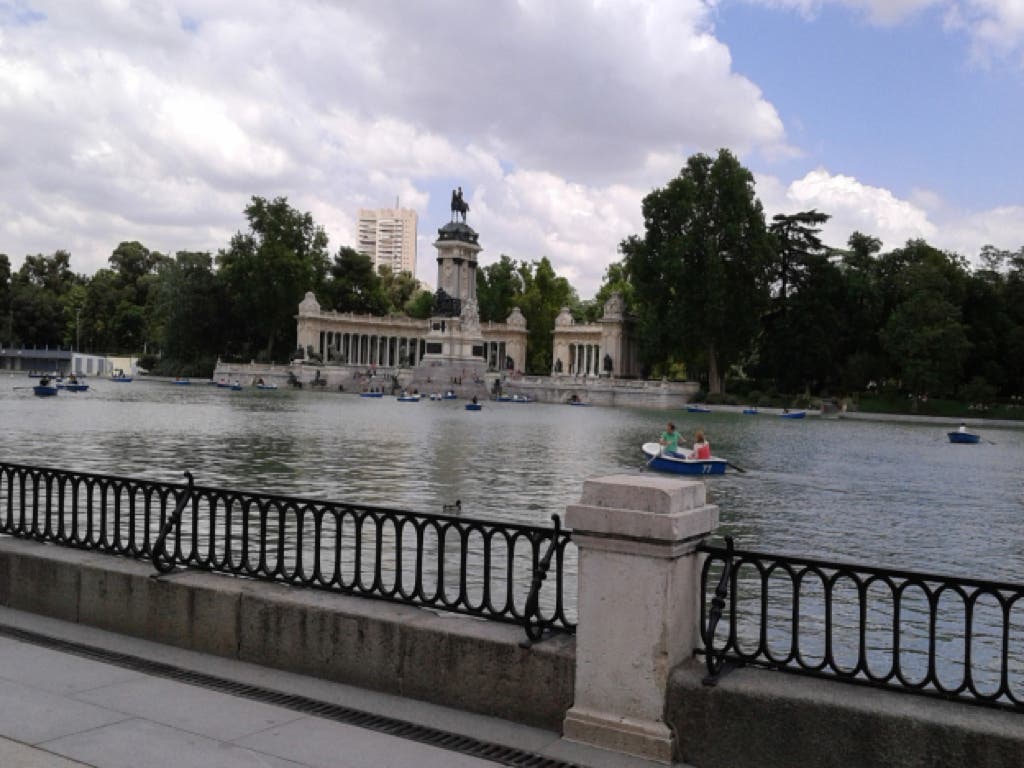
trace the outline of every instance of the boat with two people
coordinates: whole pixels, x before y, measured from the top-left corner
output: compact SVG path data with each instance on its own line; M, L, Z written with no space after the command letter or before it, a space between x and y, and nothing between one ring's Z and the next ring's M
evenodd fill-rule
M805 418L806 414L805 410L790 411L789 409L784 409L783 413L779 414L781 418L794 419L801 419Z
M710 408L706 406L700 405L687 405L686 410L690 413L710 413L712 412Z
M131 375L125 373L122 369L118 368L113 371L110 377L111 382L128 383L132 382L133 378Z
M263 378L261 377L256 380L255 385L256 389L263 390L277 390L278 386L275 384L265 382Z
M410 394L403 390L401 394L397 398L398 402L419 402L421 397L419 393L417 392Z
M642 451L648 457L647 466L657 471L685 475L723 475L730 463L726 459L712 456L704 459L689 458L690 452L683 449L674 451L665 449L659 442L650 442L642 444Z

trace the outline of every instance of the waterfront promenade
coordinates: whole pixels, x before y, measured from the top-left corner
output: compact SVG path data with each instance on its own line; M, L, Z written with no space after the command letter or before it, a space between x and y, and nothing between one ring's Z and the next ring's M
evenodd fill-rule
M387 766L462 767L501 765L651 768L657 764L568 742L552 732L434 705L198 653L0 607L0 766L7 768L184 768L194 766L217 768L382 768ZM319 703L320 715L307 712L310 701ZM361 716L367 728L351 724ZM270 691L278 694L276 703L268 700Z

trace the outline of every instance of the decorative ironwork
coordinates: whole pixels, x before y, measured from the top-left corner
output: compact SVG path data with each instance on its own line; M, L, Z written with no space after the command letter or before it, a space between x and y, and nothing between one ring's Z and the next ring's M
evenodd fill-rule
M703 544L698 549L706 555L701 576L701 636L709 670L714 677L725 661L962 701L1024 711L1024 586L738 550L727 540L725 547ZM708 611L708 590L720 571L721 578ZM718 627L716 607L721 599L726 623Z
M186 488L178 494L178 500L174 510L161 527L160 531L151 552L151 561L155 569L161 574L170 572L175 569L173 560L169 555L166 548L166 541L171 532L178 529L184 509L192 502L194 490L194 479L192 474L186 470L184 474L187 480Z
M713 639L724 609L728 592L728 587L732 581L732 558L734 547L734 541L732 537L726 537L726 550L722 560L722 572L712 600L707 624L706 637ZM706 663L708 674L702 682L706 685L716 685L719 675L723 672L726 665L726 655L724 649L717 652L713 650L712 643L706 643Z
M560 515L552 514L551 518L554 524L552 536L546 553L535 565L533 571L533 577L525 609L524 625L527 637L532 642L537 642L541 640L547 627L541 617L539 605L540 591L546 579L552 557L555 552L561 528Z
M391 601L524 625L531 581L540 561L554 559L555 579L538 606L531 605L530 622L543 630L575 632L565 596L564 568L572 537L562 530L465 518L460 515L435 515L350 503L236 491L195 485L190 475L186 485L30 466L0 463L0 533L139 559L150 559L160 573L178 567L189 567Z

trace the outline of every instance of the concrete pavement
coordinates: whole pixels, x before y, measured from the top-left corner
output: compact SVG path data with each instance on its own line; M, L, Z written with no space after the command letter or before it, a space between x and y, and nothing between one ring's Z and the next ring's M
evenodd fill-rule
M473 768L536 758L534 765L651 768L657 764L566 742L555 733L421 702L206 655L0 607L0 765L4 768L172 768L203 766L222 768L380 768L406 766Z

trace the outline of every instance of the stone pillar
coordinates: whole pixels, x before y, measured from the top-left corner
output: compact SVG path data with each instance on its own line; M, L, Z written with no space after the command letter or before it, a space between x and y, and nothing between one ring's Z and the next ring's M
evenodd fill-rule
M701 561L695 548L718 524L718 507L706 503L705 483L650 475L615 475L586 479L579 504L567 506L566 523L579 550L579 590L574 703L563 723L564 738L669 764L673 757L673 735L663 719L669 675L675 666L691 657L699 642L699 581Z

